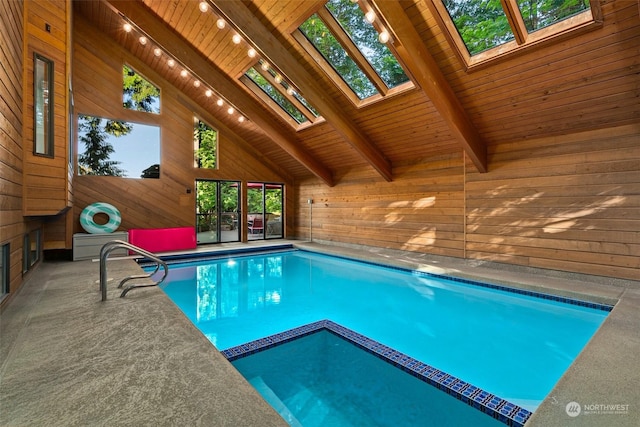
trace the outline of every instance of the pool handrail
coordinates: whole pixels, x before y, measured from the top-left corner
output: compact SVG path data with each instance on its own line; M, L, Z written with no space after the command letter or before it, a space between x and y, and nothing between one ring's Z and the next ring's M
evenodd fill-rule
M168 266L166 262L152 253L130 243L120 240L113 240L104 244L100 251L100 288L102 301L107 301L107 282L106 261L111 251L120 248L125 248L133 252L143 256L151 260L155 261L156 265L155 270L147 274L131 275L124 278L118 285L118 289L122 288L125 283L130 280L149 278L155 274L162 265L164 273L161 279L151 284L134 285L126 286L119 297L124 297L130 290L135 288L157 286L164 281L168 274Z

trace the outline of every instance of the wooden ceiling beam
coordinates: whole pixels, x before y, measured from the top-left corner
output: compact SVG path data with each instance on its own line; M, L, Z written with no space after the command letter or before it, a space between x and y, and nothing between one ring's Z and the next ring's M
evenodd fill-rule
M303 95L349 144L387 181L392 181L392 168L391 163L377 147L371 143L361 131L349 120L347 115L337 103L316 83L315 79L293 56L277 39L270 30L264 27L242 1L213 1L213 5L224 18L233 25L245 40L249 41L265 60L274 65L298 88Z
M393 34L393 44L402 62L431 101L455 136L459 140L467 154L480 172L487 172L487 162L486 145L475 128L444 76L438 65L427 49L405 11L401 2L397 1L377 0L372 0L377 8L391 28L387 29Z
M198 51L139 1L121 0L103 0L111 9L125 16L133 22L162 48L174 56L196 75L204 83L213 88L238 108L250 120L260 127L264 133L290 155L330 187L334 185L333 177L331 171L302 147L298 142L282 132L274 121L267 113L263 112L252 97L239 87L236 82L216 67Z

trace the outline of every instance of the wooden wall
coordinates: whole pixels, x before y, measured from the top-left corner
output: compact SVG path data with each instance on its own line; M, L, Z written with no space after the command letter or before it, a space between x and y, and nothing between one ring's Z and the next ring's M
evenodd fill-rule
M467 257L505 262L530 266L631 279L640 280L640 124L557 137L515 141L492 145L489 149L491 172L487 174L468 173L466 185L467 229Z
M339 184L331 188L315 181L304 181L297 187L298 203L296 210L296 233L302 239L309 239L309 215L311 214L313 240L320 240L407 250L457 257L464 257L464 167L462 151L457 154L445 155L428 163L407 164L393 168L394 181L382 182L376 174L368 168L348 171L336 177ZM313 199L310 213L307 199Z
M28 216L46 216L59 214L71 206L71 195L69 183L68 152L68 80L69 72L67 67L69 55L70 13L71 2L64 0L50 0L45 2L28 1L24 3L26 16L23 89L24 97L24 171L23 204L24 214ZM33 73L35 53L54 61L53 109L54 113L54 144L53 157L33 155L33 110Z
M196 179L216 179L269 181L289 184L260 158L260 154L252 150L249 142L242 140L217 121L215 116L184 95L148 66L110 39L99 33L80 16L74 16L74 73L73 80L76 114L85 114L161 126L161 179L135 179L115 177L76 176L74 182L73 232L83 232L79 223L79 215L86 205L99 201L111 203L122 212L122 221L120 229L189 226L195 225L195 197L194 184ZM124 110L122 106L122 67L125 62L161 89L161 115ZM218 170L197 169L193 167L193 122L194 113L219 131Z
M22 189L23 185L22 164L23 159L22 76L23 46L23 4L19 2L0 2L0 83L0 143L0 245L10 244L9 286L11 294L22 284L22 250L25 225L22 214Z
M489 173L481 174L460 156L394 168L394 182L382 182L366 170L345 172L336 187L329 188L313 180L301 182L297 188L296 235L303 239L309 239L309 210L306 199L313 198L313 239L421 252L619 278L640 280L640 125L628 125L570 135L499 143L489 147Z

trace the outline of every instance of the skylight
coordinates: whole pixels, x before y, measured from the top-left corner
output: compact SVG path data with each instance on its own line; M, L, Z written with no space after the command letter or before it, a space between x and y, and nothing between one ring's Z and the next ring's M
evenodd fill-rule
M241 79L245 85L255 93L260 98L288 121L296 128L314 123L320 118L318 112L298 93L267 64L264 60L260 59L256 65L248 69Z
M501 57L511 52L518 51L576 30L587 28L601 22L598 3L594 2L597 10L592 9L590 0L512 0L508 1L494 0L436 0L429 3L441 25L449 31L444 33L449 37L458 54L468 66L472 66L494 58Z
M378 19L371 9L366 15L362 8L369 8L365 1L353 2L349 0L329 0L326 4L309 17L298 29L294 36L323 69L350 98L358 105L364 100L376 96L387 96L392 89L411 82L387 44L390 34L381 26L373 26L374 21ZM349 94L354 94L358 97L354 99Z

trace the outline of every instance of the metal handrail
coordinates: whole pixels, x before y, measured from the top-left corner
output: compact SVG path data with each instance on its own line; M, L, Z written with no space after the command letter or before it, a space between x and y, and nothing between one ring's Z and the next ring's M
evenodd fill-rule
M107 297L107 283L106 261L111 251L120 248L125 248L138 254L146 257L156 262L156 267L154 271L148 274L132 275L125 278L119 283L118 288L122 288L125 283L130 280L149 278L157 272L161 266L164 268L164 273L161 279L153 284L135 285L126 286L120 296L123 297L132 289L140 287L145 287L156 286L164 281L168 274L168 266L166 262L156 256L152 253L127 242L120 240L114 240L108 242L102 246L100 253L100 289L102 297L102 301L106 301Z

